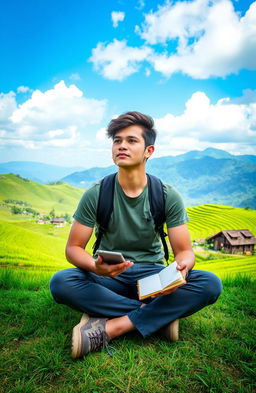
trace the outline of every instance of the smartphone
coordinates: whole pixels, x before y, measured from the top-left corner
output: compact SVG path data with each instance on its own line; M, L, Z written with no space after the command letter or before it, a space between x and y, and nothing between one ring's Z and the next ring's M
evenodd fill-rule
M125 261L125 260L123 256L120 252L107 251L103 250L99 250L98 249L97 254L102 257L105 263L112 264L118 264Z

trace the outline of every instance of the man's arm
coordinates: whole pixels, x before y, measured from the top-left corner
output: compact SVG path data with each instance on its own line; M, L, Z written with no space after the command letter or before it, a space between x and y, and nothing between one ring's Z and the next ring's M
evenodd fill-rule
M72 226L67 243L66 248L66 257L68 261L75 265L75 266L94 273L100 275L114 277L118 275L134 264L128 261L123 262L119 264L113 265L109 265L103 262L103 258L99 257L95 260L85 249L85 248L93 233L93 228L81 224L75 220Z
M189 232L186 224L183 224L172 228L168 228L168 235L169 239L174 255L175 260L178 264L177 269L180 270L184 278L186 278L187 272L193 268L195 262L195 258L191 243ZM153 295L152 298L155 298L160 296L167 295L175 291L178 288L174 288L158 293L157 295Z
M168 228L168 235L171 246L174 254L174 258L178 265L179 265L178 269L182 272L184 279L188 271L192 269L195 263L195 258L191 243L189 232L186 224L183 224L172 228Z

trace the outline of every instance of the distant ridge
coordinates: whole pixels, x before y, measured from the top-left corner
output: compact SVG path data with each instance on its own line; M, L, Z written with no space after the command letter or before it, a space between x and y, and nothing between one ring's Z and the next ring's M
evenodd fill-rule
M193 206L207 203L211 203L235 206L236 207L245 207L256 208L256 156L252 155L246 155L236 156L222 150L211 148L201 151L193 151L177 156L166 156L148 160L147 171L152 174L158 176L162 181L175 187L181 194L186 205ZM105 176L117 170L115 166L110 166L105 168L92 168L66 176L62 180L74 186L87 188Z
M228 205L236 207L248 207L256 209L256 155L243 155L237 156L219 149L209 148L202 151L193 150L187 153L176 156L167 156L150 159L147 164L147 171L159 177L162 181L175 187L181 194L186 206L192 206L210 203ZM12 162L0 164L0 173L16 173L23 177L43 183L51 182L61 180L75 187L82 188L87 188L95 183L108 174L115 172L118 169L114 165L106 167L96 167L84 170L76 167L72 168L67 168L33 162Z
M66 176L77 171L85 169L81 167L65 167L37 162L29 161L12 161L10 162L0 163L0 174L5 174L10 173L17 174L21 176L37 182L45 184L49 182L56 181L60 180L61 178Z

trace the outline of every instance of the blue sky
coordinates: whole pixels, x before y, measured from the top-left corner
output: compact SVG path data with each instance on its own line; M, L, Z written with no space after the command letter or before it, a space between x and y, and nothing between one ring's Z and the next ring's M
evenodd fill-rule
M121 1L94 1L70 0L54 1L42 0L21 2L16 0L0 3L0 162L13 161L37 161L66 166L78 165L82 167L102 166L111 165L110 141L105 138L105 128L111 118L126 111L137 110L151 115L155 120L158 135L155 157L180 154L190 150L202 150L208 147L224 149L234 154L255 154L256 114L256 2L228 0L156 1L139 0Z

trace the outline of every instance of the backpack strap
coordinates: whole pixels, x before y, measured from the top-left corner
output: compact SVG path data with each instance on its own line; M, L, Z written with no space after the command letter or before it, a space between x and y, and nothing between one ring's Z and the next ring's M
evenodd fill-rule
M114 193L115 185L115 181L117 173L108 175L101 180L98 202L97 207L96 220L99 226L98 234L95 243L93 247L93 254L94 256L100 244L102 238L107 229L111 214L113 210Z
M168 264L169 254L167 244L165 238L168 235L163 231L163 226L166 219L165 214L165 199L163 189L163 184L160 179L152 175L147 174L148 182L148 191L150 208L153 219L154 219L155 229L159 234L164 248L164 255Z

